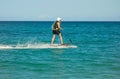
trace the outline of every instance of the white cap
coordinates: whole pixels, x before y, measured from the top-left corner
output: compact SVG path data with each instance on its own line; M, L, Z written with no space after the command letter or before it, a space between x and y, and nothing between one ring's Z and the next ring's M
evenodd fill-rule
M58 21L60 21L62 19L58 17L57 20Z

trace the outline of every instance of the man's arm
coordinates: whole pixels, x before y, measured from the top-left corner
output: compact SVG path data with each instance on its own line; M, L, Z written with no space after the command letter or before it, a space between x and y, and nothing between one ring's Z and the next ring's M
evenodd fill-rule
M63 27L62 29L59 22L58 24L58 29L63 30Z
M55 22L54 22L51 27L52 30L55 30L54 27Z
M58 23L58 29L60 29L60 23L58 21L57 25Z

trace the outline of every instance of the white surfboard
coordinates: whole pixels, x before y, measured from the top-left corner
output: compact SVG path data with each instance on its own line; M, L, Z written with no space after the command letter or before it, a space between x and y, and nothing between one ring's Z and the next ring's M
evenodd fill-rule
M53 44L54 45L49 45L49 48L77 48L77 46L73 45L69 45L65 44L65 45Z

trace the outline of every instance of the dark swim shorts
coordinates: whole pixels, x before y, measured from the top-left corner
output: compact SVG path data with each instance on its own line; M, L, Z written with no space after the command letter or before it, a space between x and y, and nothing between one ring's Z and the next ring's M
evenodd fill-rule
M53 30L53 34L55 34L59 35L60 33L60 31L58 30Z

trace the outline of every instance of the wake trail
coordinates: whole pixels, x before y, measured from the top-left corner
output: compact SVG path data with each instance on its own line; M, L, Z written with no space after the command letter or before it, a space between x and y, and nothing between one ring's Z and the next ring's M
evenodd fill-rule
M58 49L67 48L77 48L77 46L73 45L65 45L53 44L54 45L46 44L26 44L28 45L24 44L20 44L16 45L0 45L0 49L42 49L55 48L60 48Z

